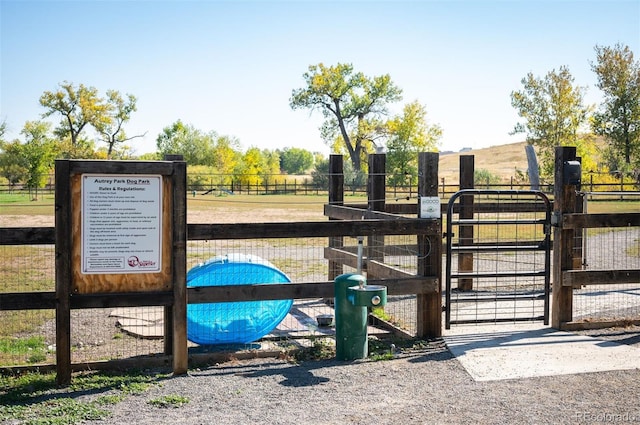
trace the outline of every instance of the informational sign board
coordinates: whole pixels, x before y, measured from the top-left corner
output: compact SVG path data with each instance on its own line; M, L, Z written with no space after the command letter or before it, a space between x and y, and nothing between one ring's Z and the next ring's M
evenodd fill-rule
M134 161L65 159L55 160L55 233L56 359L57 381L59 385L68 385L71 380L71 349L71 309L152 306L165 306L164 345L165 353L173 355L173 374L186 374L188 366L186 319L187 302L186 279L186 246L187 234L186 211L186 163L180 155L166 155L164 161Z
M87 164L79 161L71 163L84 171L70 174L71 261L72 291L78 294L121 293L170 290L173 284L173 196L174 192L172 176L165 174L167 170L162 165L151 162L127 162L117 163L94 161L95 170L86 171Z
M162 209L163 205L162 198L163 191L162 176L156 175L82 174L81 203L82 207L81 226L81 273L87 274L148 273L159 273L162 269L163 219Z

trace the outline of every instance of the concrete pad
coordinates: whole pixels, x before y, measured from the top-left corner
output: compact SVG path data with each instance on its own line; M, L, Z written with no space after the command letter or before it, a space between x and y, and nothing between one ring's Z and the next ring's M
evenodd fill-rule
M501 324L493 325L452 326L452 328L444 331L445 335L444 339L449 349L476 381L487 381L619 370L640 369L640 349L623 344L557 330L540 324Z

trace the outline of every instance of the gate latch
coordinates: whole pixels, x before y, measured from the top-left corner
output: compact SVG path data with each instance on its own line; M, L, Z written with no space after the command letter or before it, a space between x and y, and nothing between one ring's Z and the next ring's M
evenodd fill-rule
M554 227L562 227L562 213L559 211L553 211L551 215L551 225Z

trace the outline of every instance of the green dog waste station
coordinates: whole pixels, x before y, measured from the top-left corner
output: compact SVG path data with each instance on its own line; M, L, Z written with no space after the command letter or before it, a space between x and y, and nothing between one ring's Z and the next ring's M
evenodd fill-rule
M360 274L342 274L334 279L335 306L336 360L349 360L362 359L368 357L368 339L367 326L368 308L384 306L387 300L387 287L379 285L367 285L366 278Z

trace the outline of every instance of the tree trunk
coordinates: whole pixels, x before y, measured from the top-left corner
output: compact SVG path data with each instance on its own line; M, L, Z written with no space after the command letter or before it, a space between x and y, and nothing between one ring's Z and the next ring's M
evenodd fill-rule
M533 145L527 144L525 148L527 159L528 169L528 173L530 184L530 190L539 190L540 187L538 162Z

